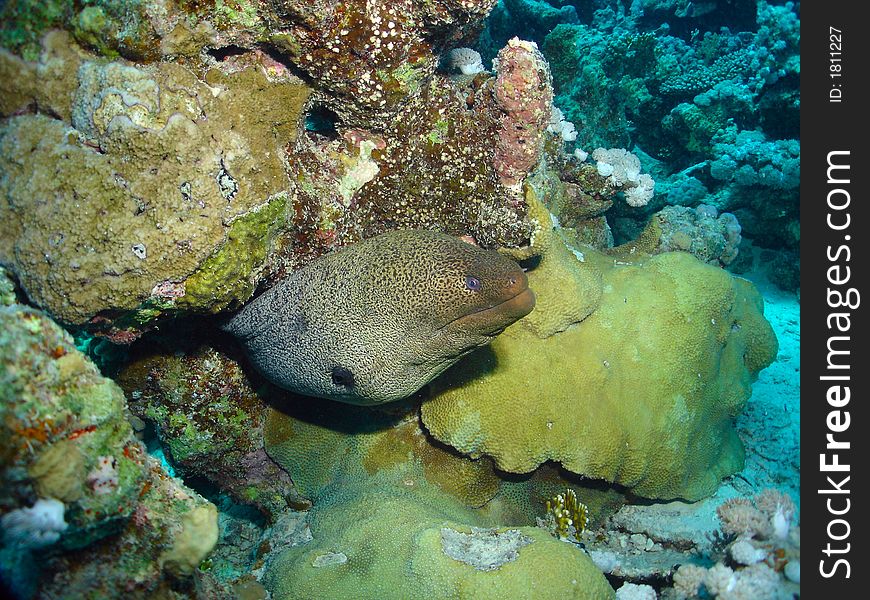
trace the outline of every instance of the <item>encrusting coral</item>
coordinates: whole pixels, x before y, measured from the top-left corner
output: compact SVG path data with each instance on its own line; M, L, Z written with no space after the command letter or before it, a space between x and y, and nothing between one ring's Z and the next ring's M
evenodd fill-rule
M514 39L502 55L496 77L483 73L463 83L423 69L410 87L385 92L399 94L387 120L376 126L337 120L335 137L303 129L315 113L344 114L360 95L343 96L324 78L305 83L260 48L218 60L134 64L120 59L108 61L78 48L67 33L49 33L39 63L26 62L5 51L0 52L0 69L11 82L0 107L7 118L0 128L3 184L0 188L0 213L5 214L0 259L10 267L30 299L62 321L128 344L169 316L188 313L212 313L236 307L250 297L258 284L282 277L314 255L396 228L426 228L469 237L484 247L525 245L530 231L519 187L537 162L552 108L552 95L546 63L533 44ZM462 19L449 11L437 17L467 23L480 7L468 6ZM332 50L315 60L334 60ZM30 114L35 105L47 110Z
M607 254L617 257L629 257L635 253L657 254L676 251L690 253L701 261L710 264L723 266L732 263L737 257L741 240L741 227L735 215L726 212L719 214L717 208L702 204L693 209L681 206L668 206L652 216L649 222L636 239L611 249L604 249Z
M543 147L543 134L548 126L552 112L552 83L548 65L535 44L514 37L499 53L496 64L497 77L495 85L495 95L497 103L504 114L501 119L501 126L496 146L495 165L502 184L511 189L518 189L525 177L538 162Z
M482 20L495 4L495 0L438 1L408 0L390 1L353 0L339 3L332 2L288 3L275 1L266 2L267 12L271 12L276 25L267 40L318 83L324 105L333 110L348 127L375 130L382 129L396 117L406 103L430 77L438 65L438 55L450 43L455 43L478 30Z
M710 263L731 261L742 233L736 221L702 208L660 212L640 239L605 252L615 241L604 215L621 189L629 206L618 209L641 219L658 209L646 156L606 147L628 144L628 120L652 99L643 78L661 80L655 34L628 32L612 36L602 67L584 68L591 26L563 25L536 37L553 57L553 72L535 43L507 36L490 74L467 49L496 0L147 2L10 0L0 8L0 80L0 262L16 277L17 289L0 273L0 351L7 367L0 379L0 509L3 567L25 594L68 595L191 597L221 585L200 564L218 538L216 507L166 473L130 428L151 424L175 469L260 509L276 532L247 554L249 593L276 598L346 597L613 598L614 591L580 546L533 526L536 516L559 537L573 538L631 497L700 499L742 465L742 446L732 427L756 373L771 361L777 346L752 285L677 250L688 250ZM156 352L141 335L160 342L170 318L229 312L318 256L388 231L415 228L443 232L520 260L539 299L536 310L408 401L376 409L312 402L268 386L212 331L185 345L174 330ZM680 569L674 585L710 594L771 582L783 568L799 579L791 504L770 494L722 509L723 531L742 532L727 549L730 562L701 573ZM709 162L710 180L691 167L669 185L674 197L695 197L717 181L789 191L797 157L795 146L760 137L756 148L784 149L790 160L770 163L704 131L720 122L727 81L706 90L683 125L703 153L718 141L732 158ZM130 401L85 358L48 315L87 338L96 333L132 347L119 379ZM603 109L591 100L618 79L621 91L638 90L632 111ZM585 106L553 107L553 79ZM709 62L715 69L745 71L743 54ZM688 74L666 80L668 95L696 87ZM35 552L44 558L42 580L26 579ZM290 515L302 524L292 537L280 534ZM757 36L774 35L775 10ZM579 139L599 162L593 165L573 143ZM15 304L20 296L49 313ZM545 3L509 2L517 11ZM437 73L439 63L465 74ZM557 234L549 208L564 226ZM649 123L636 119L641 139ZM592 85L566 89L572 79Z
M332 598L405 598L420 597L443 598L572 598L593 600L613 598L615 593L590 559L578 548L555 539L542 529L527 527L487 529L481 526L472 511L431 490L416 488L403 490L371 485L339 494L312 509L309 522L313 541L278 553L266 563L264 582L274 599L305 598L327 595Z
M116 341L131 341L142 326L173 307L212 313L248 298L287 207L287 180L281 157L283 145L294 138L310 88L287 75L270 81L260 64L230 73L211 68L201 78L189 69L170 62L148 67L84 57L62 33L51 35L43 61L35 68L2 51L0 63L13 74L8 83L17 106L8 101L7 117L41 98L32 88L32 70L54 74L54 112L11 116L0 127L3 182L0 186L0 214L4 214L0 258L13 271L30 299L65 323L103 327ZM36 89L40 95L53 90L45 84ZM253 98L244 93L253 87L261 91ZM78 78L70 80L64 73L78 70ZM63 60L63 70L50 65Z
M379 411L329 403L310 407L304 398L288 396L276 403L280 410L270 410L266 420L264 432L266 448L270 456L291 474L300 491L316 502L345 487L361 487L372 477L380 474L381 479L388 478L399 486L414 487L423 483L438 488L470 507L482 507L498 493L500 481L489 461L468 459L431 442L422 430L413 407L399 405Z
M153 424L173 466L181 475L205 478L234 497L238 502L253 505L271 519L290 507L303 507L308 504L296 491L290 478L264 451L262 434L267 408L249 382L239 363L217 350L203 346L191 349L188 353L161 353L160 345L140 349L118 375L118 382L128 396L130 413Z

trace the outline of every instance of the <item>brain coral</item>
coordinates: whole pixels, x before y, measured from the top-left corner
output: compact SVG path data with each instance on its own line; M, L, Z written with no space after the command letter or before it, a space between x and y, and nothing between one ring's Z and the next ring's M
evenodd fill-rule
M743 448L732 423L749 396L751 380L776 357L777 341L763 314L762 299L751 284L681 252L628 260L608 259L588 249L582 262L569 253L562 253L558 266L566 272L599 271L601 298L592 315L563 331L543 338L533 318L540 308L543 315L575 310L569 296L563 295L534 269L527 274L538 299L536 312L506 330L494 343L472 355L432 384L432 398L422 405L423 423L436 438L471 456L491 455L499 469L517 473L529 472L548 460L559 462L568 471L621 484L643 497L696 499L711 493L722 478L742 468ZM552 250L542 260L552 278Z
M574 598L589 600L613 598L615 593L586 554L575 546L558 541L542 529L530 527L487 529L474 528L477 521L472 511L430 490L425 495L422 490L387 492L368 485L363 491L355 490L315 507L309 515L313 542L289 548L267 563L263 581L275 600L319 597L365 599L399 598L478 599L517 598L555 599Z

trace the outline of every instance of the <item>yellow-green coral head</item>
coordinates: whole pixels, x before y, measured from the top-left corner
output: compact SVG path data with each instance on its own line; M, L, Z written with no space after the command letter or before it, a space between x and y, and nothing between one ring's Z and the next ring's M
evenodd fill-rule
M466 354L489 341L533 309L535 300L522 267L508 258L444 234L419 230L392 231L350 246L316 260L252 301L224 326L242 342L253 364L274 384L302 394L357 404L381 404L410 396Z

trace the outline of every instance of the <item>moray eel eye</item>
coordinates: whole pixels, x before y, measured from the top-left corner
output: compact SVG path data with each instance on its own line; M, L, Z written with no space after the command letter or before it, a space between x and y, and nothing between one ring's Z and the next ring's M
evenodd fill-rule
M481 288L481 284L480 280L474 277L468 276L465 283L466 288L472 291L479 291Z
M352 371L340 366L334 366L331 372L332 381L334 385L350 388L354 387L354 375Z

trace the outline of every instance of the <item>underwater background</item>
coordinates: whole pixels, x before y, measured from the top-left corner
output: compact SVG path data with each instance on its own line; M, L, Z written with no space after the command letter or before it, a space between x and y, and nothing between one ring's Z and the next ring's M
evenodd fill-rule
M19 598L567 598L775 600L800 597L799 224L800 3L747 0L0 0L0 593Z

